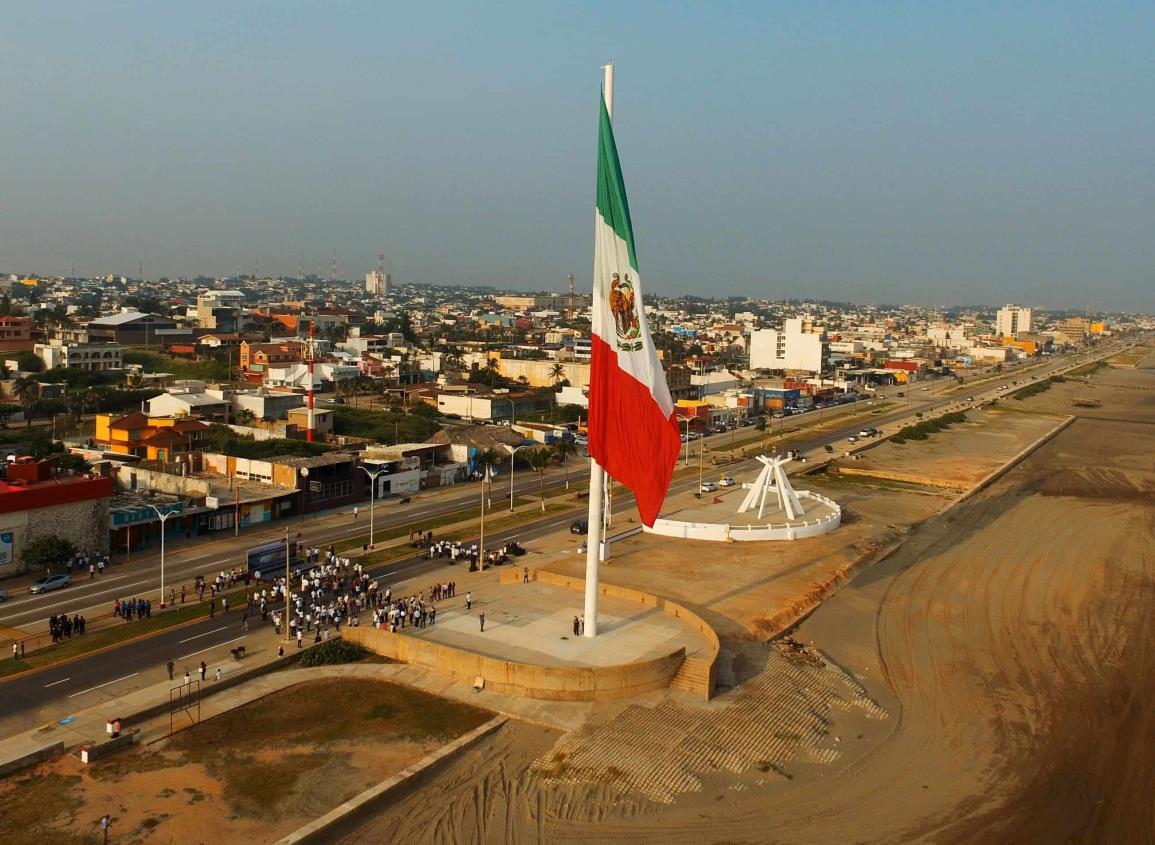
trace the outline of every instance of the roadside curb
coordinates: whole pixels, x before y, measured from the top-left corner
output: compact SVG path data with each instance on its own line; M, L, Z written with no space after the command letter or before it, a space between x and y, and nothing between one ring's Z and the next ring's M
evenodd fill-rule
M423 775L429 774L457 753L494 732L509 721L509 717L500 714L481 726L438 749L410 767L368 789L311 822L277 841L277 845L294 845L306 843L331 841L332 828L339 824L351 821L370 804L392 793L416 786Z

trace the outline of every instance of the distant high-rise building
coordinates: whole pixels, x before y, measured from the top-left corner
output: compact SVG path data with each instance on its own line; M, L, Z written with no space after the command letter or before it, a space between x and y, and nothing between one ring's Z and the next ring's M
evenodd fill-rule
M376 296L387 297L390 295L391 281L391 275L380 270L373 270L366 274L365 281L366 292Z
M752 369L766 369L805 373L822 373L827 369L829 358L829 344L825 330L808 317L798 317L785 320L783 329L778 331L770 329L752 331L750 343L750 365Z
M997 314L996 329L999 337L1016 337L1021 334L1030 333L1032 325L1032 309L1009 304L999 310Z

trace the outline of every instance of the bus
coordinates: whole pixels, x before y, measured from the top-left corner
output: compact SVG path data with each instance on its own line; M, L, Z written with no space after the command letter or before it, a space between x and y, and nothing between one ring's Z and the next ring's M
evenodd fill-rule
M248 550L247 555L247 569L250 574L260 573L261 578L271 580L283 576L285 571L285 555L286 543L282 541L276 541ZM290 540L288 544L290 559L290 567L294 574L298 573L307 568L307 564L299 559L296 540Z

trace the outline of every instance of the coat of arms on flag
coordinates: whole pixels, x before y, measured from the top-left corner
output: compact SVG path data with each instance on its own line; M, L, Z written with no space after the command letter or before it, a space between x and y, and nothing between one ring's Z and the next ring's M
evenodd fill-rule
M609 296L609 307L614 319L617 337L617 346L619 350L630 352L642 350L643 344L640 338L641 332L634 287L628 274L613 273Z

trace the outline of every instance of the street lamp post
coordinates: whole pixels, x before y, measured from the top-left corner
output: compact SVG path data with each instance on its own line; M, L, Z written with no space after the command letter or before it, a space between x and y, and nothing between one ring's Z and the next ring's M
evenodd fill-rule
M510 451L511 459L510 504L510 511L514 511L514 485L515 457L518 450L536 445L535 443L527 443L514 447L507 444L502 444Z
M369 548L373 549L375 544L374 523L374 508L377 486L377 478L382 475L388 473L387 469L383 469L373 472L363 466L357 467L366 472L371 480L370 526Z
M161 524L160 578L160 584L161 606L162 610L166 605L165 594L165 546L166 522L168 518L178 513L180 511L162 511L159 507L150 504L149 507L155 511Z
M691 417L687 416L683 416L682 419L685 423L686 427L684 457L684 466L689 466L689 447L690 437L689 439Z

